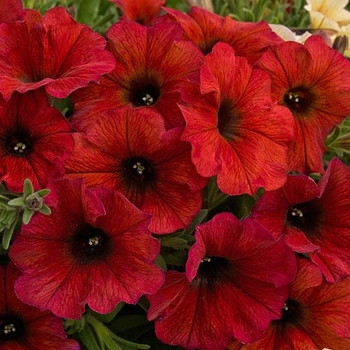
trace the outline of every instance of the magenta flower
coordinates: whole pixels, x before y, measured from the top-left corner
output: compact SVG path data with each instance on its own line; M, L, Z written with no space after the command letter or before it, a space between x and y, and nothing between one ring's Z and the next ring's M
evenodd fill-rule
M136 304L142 295L155 293L163 283L163 271L153 264L160 250L159 242L152 237L148 229L149 218L119 193L101 189L92 192L86 188L81 180L70 181L63 180L52 183L51 192L52 212L51 216L35 215L28 225L23 226L21 233L16 236L10 252L10 257L24 274L16 281L15 290L21 300L42 310L48 309L60 317L78 319L84 311L86 303L93 310L100 313L110 313L120 301Z
M252 211L254 217L278 239L282 236L288 245L296 252L309 254L311 260L318 265L328 281L333 283L350 274L350 190L347 184L350 173L350 169L335 157L330 163L327 170L318 185L310 178L305 175L289 175L286 183L282 188L275 191L267 192L262 197Z
M260 339L271 320L280 318L283 305L288 296L289 286L296 274L296 264L293 252L282 241L275 242L272 236L261 225L250 219L240 221L229 213L219 213L212 220L197 227L195 236L196 242L190 250L185 273L170 271L166 272L165 283L157 293L148 297L150 304L148 319L155 320L156 335L163 342L173 345L178 345L187 349L220 350L225 348L232 336L245 343Z
M14 283L20 275L20 271L11 262L6 265L0 265L0 350L40 350L44 349L57 350L77 350L81 348L75 340L68 339L63 327L63 320L48 311L41 312L39 309L28 305L19 300L14 291Z
M93 32L89 27L78 23L66 12L64 8L57 7L47 11L43 18L37 10L27 10L23 21L4 23L0 28L0 91L6 100L10 98L13 92L17 91L21 93L44 86L48 94L58 98L65 98L72 92L86 85L91 81L99 81L101 75L109 72L115 67L115 61L111 54L104 50L106 43L105 39L98 34Z
M47 105L47 95L41 91L31 91L24 94L15 93L7 103L3 98L0 98L0 181L4 182L9 190L16 192L22 192L23 182L26 178L30 179L35 189L41 188L46 186L49 180L60 178L64 172L63 160L69 156L73 150L73 139L71 135L70 125L60 112L54 108Z

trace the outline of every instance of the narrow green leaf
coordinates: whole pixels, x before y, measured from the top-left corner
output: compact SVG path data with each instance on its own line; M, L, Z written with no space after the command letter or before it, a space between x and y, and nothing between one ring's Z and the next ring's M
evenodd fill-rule
M23 192L24 196L23 197L25 198L30 195L33 194L34 190L33 186L30 180L29 179L25 179L24 181Z
M30 208L25 208L24 213L23 211L22 221L24 225L25 223L25 225L29 223L34 213L34 211L29 209Z
M22 197L18 198L16 198L9 201L8 204L8 205L13 206L24 206L25 202L24 204L24 198Z
M18 220L14 220L10 227L6 229L5 230L3 234L2 241L2 245L5 250L8 250L10 245L10 244L13 234L16 225L16 221Z
M42 189L38 191L37 190L36 194L41 197L43 198L48 195L51 191L50 189Z
M99 314L95 312L92 311L92 316L96 318L101 322L105 324L111 322L121 310L125 304L124 302L120 302L113 311L107 314Z
M92 327L88 324L86 324L84 328L81 332L77 333L79 334L79 337L88 350L95 350L100 349L100 347L96 339L96 336L93 331L90 327Z
M44 204L43 207L38 211L41 213L45 215L49 215L51 214L51 210L48 206Z

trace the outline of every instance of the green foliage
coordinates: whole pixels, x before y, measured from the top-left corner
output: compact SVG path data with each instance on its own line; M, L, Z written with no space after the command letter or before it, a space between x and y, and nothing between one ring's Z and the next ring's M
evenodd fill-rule
M304 0L292 0L292 8L287 0L213 0L214 7L214 11L222 16L230 15L233 19L241 21L250 22L266 21L275 24L282 24L289 27L294 27L303 28L309 26L309 17L307 12L304 8L305 2Z
M136 343L122 338L114 333L105 323L111 322L118 314L124 305L122 302L121 304L117 305L116 309L107 315L100 315L90 310L87 311L80 320L66 320L65 323L66 332L74 338L77 339L82 346L82 349L89 350L146 350L151 347L148 345ZM135 315L129 315L129 319L124 316L120 318L117 318L117 325L122 325L123 330L137 327L139 324L148 323L148 322L144 315L141 322L136 320Z
M51 210L44 202L44 197L50 193L50 190L44 189L34 192L34 188L30 180L26 179L23 186L23 194L18 194L8 191L4 185L0 183L0 233L2 236L2 246L5 251L9 249L12 237L15 230L20 228L22 224L28 224L32 217L37 211L45 215L51 215Z
M67 8L67 10L78 22L89 25L91 29L104 35L109 27L114 23L117 22L119 17L116 5L108 0L24 0L23 3L25 8L30 8L39 10L44 15L46 11L54 7L61 6Z
M325 142L326 147L327 151L324 155L324 162L327 164L332 158L337 157L341 159L344 163L350 166L350 117L348 117L339 125L334 128L332 132L327 138Z

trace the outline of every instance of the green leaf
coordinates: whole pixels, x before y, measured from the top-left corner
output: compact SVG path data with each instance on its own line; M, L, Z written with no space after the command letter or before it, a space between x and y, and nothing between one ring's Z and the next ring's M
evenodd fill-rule
M76 18L78 22L85 24L92 24L95 20L99 12L100 0L81 0L79 5L78 6L76 14Z
M142 326L149 323L147 319L146 315L141 314L143 315L136 314L138 315L133 314L135 315L125 315L117 318L113 323L113 328L117 329L119 334L120 333L121 333L137 327Z
M5 230L3 233L2 241L2 245L5 250L8 250L10 245L10 244L13 234L17 221L18 220L14 220L10 226L6 229Z
M8 205L13 206L23 206L25 205L24 200L24 198L22 197L18 198L16 198L9 201L8 204Z
M30 180L29 179L25 179L24 181L23 192L23 197L25 198L34 193L34 189L32 184Z
M23 213L22 220L23 224L25 224L25 225L29 223L32 217L35 212L26 207Z
M79 337L88 350L96 350L101 348L97 340L96 341L96 336L91 327L89 324L86 324L84 328L80 333L79 331Z
M92 311L91 314L94 317L104 324L109 323L112 321L121 310L123 308L125 304L124 302L120 302L113 311L107 314L100 314Z
M147 312L150 306L148 299L144 296L142 296L139 301L138 304L143 310Z
M41 213L45 215L49 215L51 214L51 210L48 206L44 204L43 207L38 211Z
M169 236L167 237L161 238L161 245L165 247L170 247L176 250L180 250L185 249L188 245L186 240L178 237L173 237Z
M36 194L41 197L43 198L48 195L51 191L50 189L42 189L38 191L37 190Z
M155 264L161 268L162 268L163 271L167 271L167 267L166 263L161 255L159 254L156 259Z

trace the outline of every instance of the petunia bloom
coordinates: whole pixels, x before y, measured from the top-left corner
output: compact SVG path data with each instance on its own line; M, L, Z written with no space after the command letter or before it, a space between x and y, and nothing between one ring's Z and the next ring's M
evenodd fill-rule
M307 350L322 349L346 349L350 348L350 333L348 322L350 315L348 308L350 301L350 277L345 278L337 284L331 284L324 281L318 268L306 259L298 258L298 273L296 278L292 283L290 293L282 309L282 317L278 320L272 321L270 326L262 338L262 339L252 344L247 344L240 348L243 350L276 350L303 349ZM232 343L228 350L237 349L237 343Z
M58 316L73 319L79 319L85 310L85 304L98 313L110 313L120 301L136 304L142 295L156 292L164 281L163 271L153 264L160 250L160 243L152 237L148 229L149 218L119 193L101 189L91 193L81 180L60 180L53 183L49 187L53 192L46 198L52 197L51 216L35 215L28 225L22 227L21 233L16 236L10 252L10 257L24 274L16 281L15 288L18 297L24 302L44 310L48 309Z
M325 150L324 141L333 128L343 120L350 112L350 82L346 77L350 68L350 62L335 50L327 46L320 36L312 36L306 40L304 45L294 42L287 42L271 47L256 64L269 73L272 80L272 95L274 100L290 109L293 114L296 123L295 132L295 140L290 148L288 170L308 174L314 172L324 173L322 155Z
M69 123L56 109L47 105L47 96L41 91L31 91L24 94L15 93L8 102L0 97L0 181L4 181L9 190L16 192L22 192L23 182L26 178L30 179L36 189L46 186L49 180L60 178L64 172L63 160L69 156L73 150L73 141Z
M43 349L58 350L77 350L81 348L75 340L68 339L63 327L62 319L53 314L49 311L41 311L35 307L25 304L19 300L14 291L14 284L16 280L21 274L14 264L10 262L6 265L0 265L0 350L39 350Z
M347 184L350 173L350 168L334 157L318 185L310 178L304 175L289 175L286 184L280 189L265 193L252 210L252 215L278 239L282 236L288 245L296 252L308 254L313 262L318 265L328 281L333 283L350 274L350 190Z
M243 342L252 342L261 338L270 321L281 317L282 307L288 295L290 282L295 278L296 264L293 252L281 241L275 242L272 236L260 225L249 218L241 222L230 213L219 213L212 220L197 226L195 236L196 242L190 249L185 273L167 270L164 284L158 292L148 297L150 304L148 319L155 320L155 329L157 337L164 343L181 346L187 349L220 350L225 348L230 338L234 337Z
M160 20L167 20L174 21L182 27L187 38L195 43L205 55L211 52L215 44L219 42L225 42L233 47L237 55L245 57L250 63L254 63L266 50L270 46L284 41L273 32L266 22L253 23L247 22L242 22L234 20L230 16L223 17L197 6L193 6L190 10L188 14L182 12L174 9L166 8L168 15L160 18Z
M24 17L24 12L22 0L2 0L0 3L0 23L13 21L18 20L22 20Z
M99 111L112 109L131 104L135 109L148 109L157 111L164 117L167 129L184 123L181 113L177 105L181 100L179 90L181 86L189 80L198 80L200 66L203 62L201 52L193 43L183 40L183 33L180 27L173 23L162 23L148 27L143 26L135 22L127 21L121 21L111 26L107 33L109 51L113 54L117 62L115 69L110 73L102 77L99 84L92 84L73 95L73 100L75 104L75 113L72 118L72 126L77 130L84 130L94 120L98 119Z
M182 139L190 142L192 146L192 160L200 175L208 177L217 175L218 186L222 192L232 195L237 195L245 193L252 195L261 187L271 190L281 187L286 182L286 168L288 147L293 136L293 117L288 109L272 101L270 97L271 82L268 76L263 70L253 68L244 58L235 56L233 49L228 44L219 43L214 46L212 53L207 55L200 73L200 84L192 84L181 91L183 99L188 105L180 105L186 124Z
M121 19L132 20L144 25L149 25L153 24L156 19L161 11L161 7L165 5L166 0L109 0L114 3L122 10L123 14Z
M134 204L143 211L151 215L150 231L158 234L169 233L181 228L188 227L194 217L200 209L202 204L202 196L201 191L208 181L199 175L191 161L190 146L188 142L179 141L183 127L175 128L166 132L163 119L157 112L146 109L132 109L127 108L101 113L98 122L91 124L86 137L81 133L74 133L75 147L74 152L66 161L66 178L73 178L83 177L88 187L93 188L101 186L121 192Z
M347 10L345 8L349 0L306 0L305 9L309 12L312 28L320 29L318 28L332 29L338 31L340 27L345 25L350 24L350 12Z
M73 91L87 85L91 81L97 82L102 74L110 72L115 66L114 58L110 53L104 50L106 43L105 39L87 26L78 23L68 14L64 8L57 7L47 11L43 18L37 10L27 10L23 21L15 21L2 24L0 28L0 91L7 101L15 90L21 93L44 86L49 95L59 98L65 98Z

